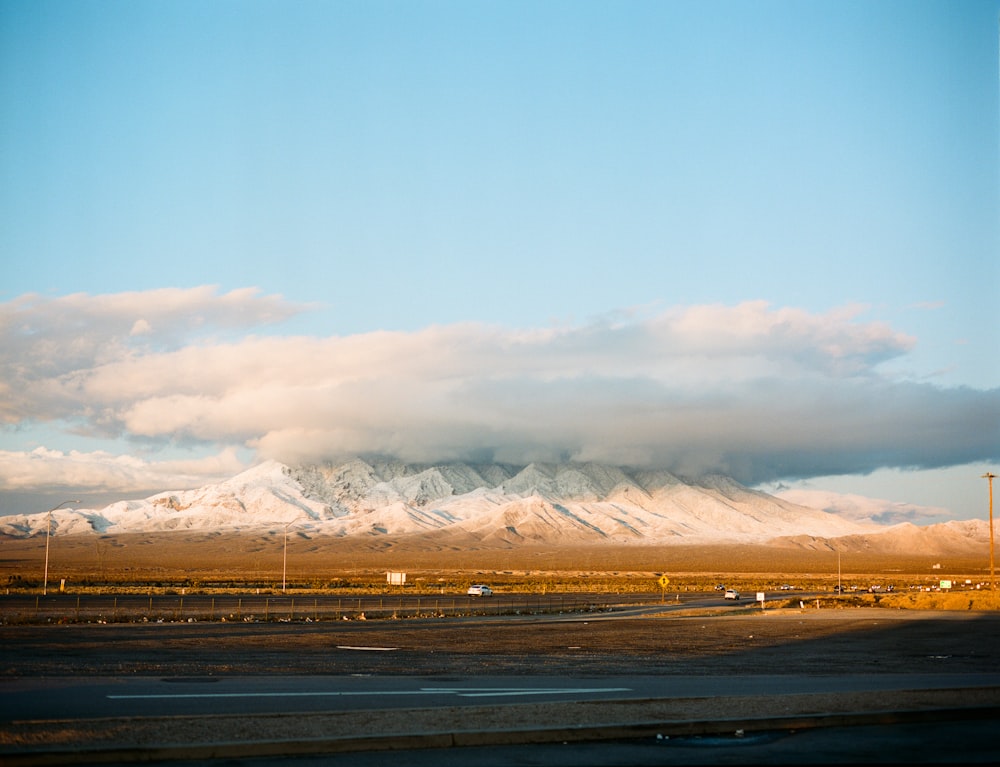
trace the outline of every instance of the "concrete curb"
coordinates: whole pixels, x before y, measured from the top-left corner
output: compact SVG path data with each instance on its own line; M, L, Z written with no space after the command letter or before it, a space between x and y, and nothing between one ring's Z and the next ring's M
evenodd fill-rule
M382 736L342 737L201 744L184 744L120 748L82 748L48 751L29 750L2 754L5 767L197 760L300 756L375 751L389 751L638 739L660 736L669 737L714 735L783 730L957 721L1000 718L1000 706L968 707L890 711L682 721L655 721L635 723L471 731L393 734Z

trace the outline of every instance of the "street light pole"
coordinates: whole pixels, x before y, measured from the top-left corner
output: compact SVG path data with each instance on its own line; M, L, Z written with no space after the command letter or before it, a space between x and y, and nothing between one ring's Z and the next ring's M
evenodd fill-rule
M993 500L992 483L996 475L990 472L988 472L981 476L988 480L989 492L989 529L990 551L989 555L990 563L990 586L991 590L995 590L994 555L994 542L993 519Z
M283 560L282 593L285 593L286 587L287 559L287 541L288 529L291 523L289 523L284 526Z
M67 500L50 509L47 513L47 526L46 535L45 558L43 584L43 595L47 595L48 564L49 560L49 542L51 535L51 525L52 513L68 503L80 503L80 500Z
M308 521L300 518L296 518L284 525L283 544L283 563L282 586L282 593L286 592L287 559L287 545L288 531L290 527L301 522Z

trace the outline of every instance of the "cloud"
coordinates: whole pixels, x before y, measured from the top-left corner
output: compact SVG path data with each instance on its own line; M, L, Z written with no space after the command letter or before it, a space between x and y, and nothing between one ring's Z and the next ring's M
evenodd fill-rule
M152 332L152 328L150 324L146 319L141 318L136 320L129 334L131 336L150 335Z
M718 470L745 482L870 471L882 466L936 467L998 457L1000 390L950 389L888 377L882 364L908 355L917 340L882 323L862 321L863 307L849 306L823 315L756 302L672 308L658 313L608 316L583 325L518 329L471 323L429 327L413 332L375 332L343 337L250 336L253 327L290 317L303 308L248 290L219 295L211 287L189 290L60 299L22 298L0 308L5 330L0 372L11 396L0 412L11 427L29 428L32 423L55 421L83 435L141 440L146 444L190 444L209 449L250 446L260 457L296 462L370 453L390 454L406 460L593 460L633 466L660 466L686 475Z
M77 294L56 298L27 294L0 306L0 423L15 424L30 421L72 417L89 406L79 382L105 366L117 366L130 359L148 360L196 341L210 343L213 338L288 319L305 309L276 296L262 296L254 289L239 289L220 295L212 285L186 289L173 288L95 296Z
M942 507L928 506L868 497L856 494L844 494L824 490L800 488L779 491L774 494L793 503L830 512L846 518L858 521L870 521L885 525L899 524L906 522L918 525L940 522L951 515L951 511Z
M223 450L219 454L200 459L152 462L128 455L116 455L99 451L85 453L76 451L64 452L39 448L29 452L0 451L0 486L7 491L29 490L37 488L72 491L82 490L88 492L105 491L126 493L139 489L179 489L227 479L245 468L232 449Z

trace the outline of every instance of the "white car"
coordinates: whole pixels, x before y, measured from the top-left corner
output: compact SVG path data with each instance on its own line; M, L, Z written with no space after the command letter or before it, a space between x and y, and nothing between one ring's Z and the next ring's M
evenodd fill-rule
M492 589L489 586L481 584L477 584L469 587L467 594L471 596L479 596L484 597L493 595Z
M727 589L723 598L727 600L731 600L740 601L740 592L734 589Z

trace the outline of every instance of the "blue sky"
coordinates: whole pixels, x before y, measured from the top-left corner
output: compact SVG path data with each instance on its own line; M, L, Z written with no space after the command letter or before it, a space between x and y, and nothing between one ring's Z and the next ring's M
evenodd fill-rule
M1000 244L999 1L907 2L558 2L532 3L386 2L0 2L0 301L5 389L0 454L0 513L29 510L57 496L116 497L207 481L263 458L298 460L377 450L413 458L595 459L727 472L750 484L875 497L912 519L981 516L986 472L1000 460L1000 375L996 315Z

